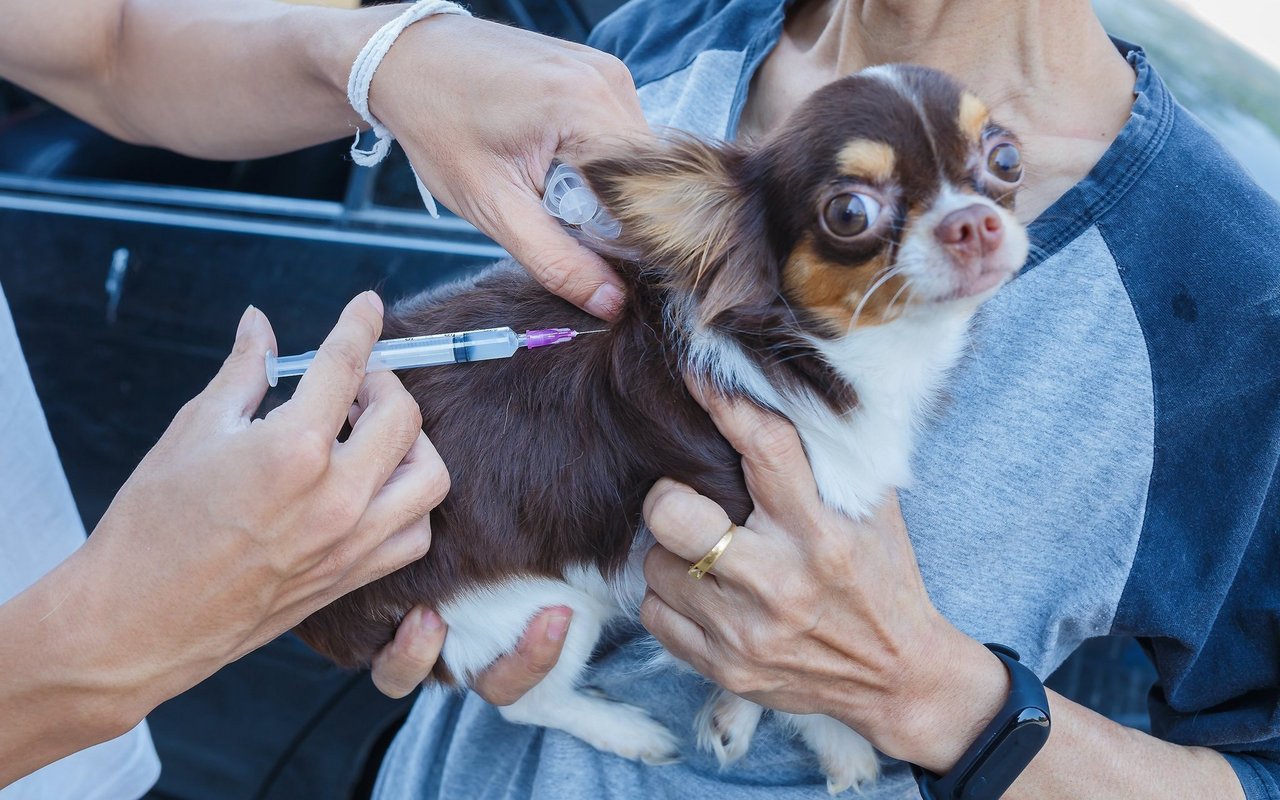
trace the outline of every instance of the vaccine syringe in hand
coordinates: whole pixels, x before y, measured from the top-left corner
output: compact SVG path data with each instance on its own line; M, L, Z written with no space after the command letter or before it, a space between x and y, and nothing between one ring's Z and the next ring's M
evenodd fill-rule
M568 342L580 335L604 331L577 332L569 328L530 330L518 335L509 327L494 328L381 341L374 346L365 371L386 371L511 357L522 347L531 349ZM604 239L617 239L621 227L604 210L579 174L566 164L556 162L548 174L545 184L543 206L551 215L589 235ZM316 350L299 355L278 357L272 352L266 353L266 369L269 385L275 387L280 377L301 376L316 357Z
M569 342L578 336L602 331L579 332L568 328L530 330L518 335L510 326L380 341L374 345L366 368L367 372L396 370L494 359L509 358L521 348L533 349ZM269 385L275 387L280 377L302 376L317 354L317 350L298 355L278 357L270 351L266 355L266 372Z

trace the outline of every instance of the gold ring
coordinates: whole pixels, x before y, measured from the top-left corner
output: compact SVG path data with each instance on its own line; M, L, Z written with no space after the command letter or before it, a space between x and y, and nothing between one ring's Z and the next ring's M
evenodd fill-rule
M689 567L688 574L695 579L700 579L711 571L715 564L727 549L737 529L737 525L731 524L728 529L714 546L700 560Z

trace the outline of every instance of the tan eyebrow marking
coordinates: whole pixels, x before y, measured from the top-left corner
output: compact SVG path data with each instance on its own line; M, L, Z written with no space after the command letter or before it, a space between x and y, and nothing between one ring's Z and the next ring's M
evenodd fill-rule
M973 94L966 91L961 96L958 113L958 122L961 130L972 140L976 140L980 138L986 125L989 115L989 110L985 104Z
M892 176L896 162L896 155L892 147L886 143L867 139L854 139L845 144L836 157L843 174L866 178L878 182L885 182Z

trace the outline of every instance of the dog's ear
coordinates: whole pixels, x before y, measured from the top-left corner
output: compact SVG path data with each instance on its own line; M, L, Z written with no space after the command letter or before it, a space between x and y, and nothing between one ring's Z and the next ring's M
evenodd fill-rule
M698 298L700 323L710 323L726 309L768 302L775 296L776 268L771 266L759 198L746 174L747 152L731 144L710 144L687 135L673 134L647 143L615 148L615 153L581 163L576 166L603 205L622 227L618 243L621 252L636 254L652 278L656 278L672 286L693 292Z

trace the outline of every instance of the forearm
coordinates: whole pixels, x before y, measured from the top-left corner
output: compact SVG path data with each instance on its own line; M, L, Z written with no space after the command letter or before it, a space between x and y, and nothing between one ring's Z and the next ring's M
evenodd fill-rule
M0 73L120 138L209 158L259 157L311 145L353 133L360 121L346 101L345 84L350 65L367 39L403 7L385 6L356 11L290 5L262 0L118 0L110 3L78 0L63 3L9 2L12 19L0 37Z
M127 731L160 703L195 685L218 669L271 640L347 592L425 556L430 540L429 514L448 490L448 473L422 430L417 406L394 375L365 376L362 367L382 330L382 301L370 291L349 302L294 396L264 420L250 422L266 391L261 354L277 346L267 318L251 306L241 319L232 353L202 393L186 404L118 493L87 542L60 565L0 608L0 785L61 757ZM342 444L329 444L358 396L363 412Z
M1207 748L1176 745L1116 723L1056 693L1048 691L1053 730L1045 746L1004 796L1010 800L1066 800L1084 797L1111 798L1211 797L1223 800L1243 800L1244 794L1234 770L1220 754ZM922 683L935 688L917 693L911 721L886 741L893 754L938 773L947 772L992 718L1009 693L1004 665L984 652L985 648L955 632L948 658L938 659L935 680Z
M1209 748L1178 746L1116 723L1051 691L1050 704L1053 723L1052 733L1045 747L1006 795L1009 800L1031 800L1090 797L1121 797L1135 800L1177 797L1243 800L1244 795L1234 771L1222 756Z
M73 556L29 588L0 607L0 720L0 787L66 755L124 733L141 720L148 707L105 647L113 621L110 616L101 616L98 606L102 598L95 592L79 558Z

